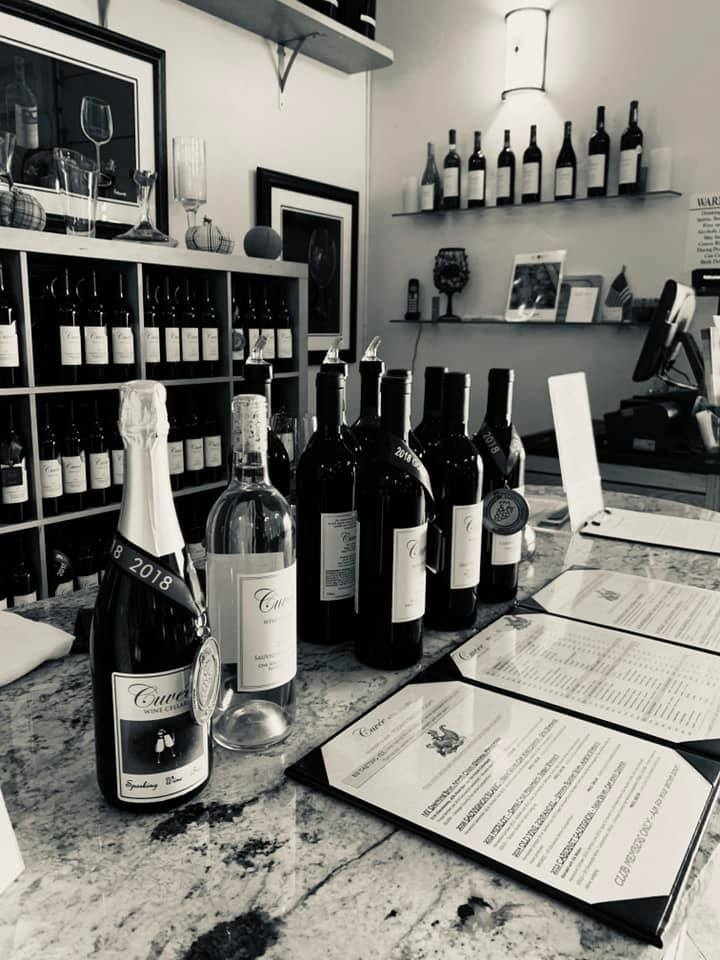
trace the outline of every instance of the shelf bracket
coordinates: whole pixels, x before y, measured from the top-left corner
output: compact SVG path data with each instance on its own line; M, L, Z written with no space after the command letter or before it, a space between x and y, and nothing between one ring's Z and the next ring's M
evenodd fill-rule
M327 35L320 32L312 32L308 34L290 38L279 43L277 48L278 66L277 71L280 94L283 94L293 65L305 42L310 39L323 37ZM285 66L285 60L287 52L286 48L293 49L287 64Z

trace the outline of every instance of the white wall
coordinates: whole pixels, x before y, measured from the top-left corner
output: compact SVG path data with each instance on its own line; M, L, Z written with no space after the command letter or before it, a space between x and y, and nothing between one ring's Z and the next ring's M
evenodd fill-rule
M466 246L473 276L455 308L464 316L502 314L515 252L567 248L566 273L600 273L610 283L623 263L636 296L657 296L666 277L684 278L688 194L696 189L719 188L720 125L716 121L716 100L720 77L717 37L720 32L720 4L715 0L574 0L557 0L550 15L547 60L547 93L518 94L500 102L504 68L504 12L513 5L499 0L383 0L380 25L384 42L396 50L396 66L372 76L371 181L369 244L368 333L383 335L385 356L392 365L408 364L417 328L388 322L404 313L407 278L418 275L423 288L423 314L429 317L434 253L443 245ZM481 129L492 182L504 127L510 128L518 160L527 144L530 123L535 121L544 158L544 195L551 197L554 162L561 142L563 120L572 119L575 150L580 162L594 126L596 104L605 103L615 173L618 142L631 98L638 98L646 147L669 145L674 151L673 186L685 195L682 199L547 207L441 218L390 218L400 208L402 178L423 173L425 141L434 140L442 161L449 126L457 127L464 163L470 149L473 128ZM547 428L551 421L545 378L552 373L587 370L595 416L616 407L620 398L632 394L631 375L644 331L624 329L474 326L462 328L448 326L423 330L417 368L439 362L474 373L473 422L479 422L485 402L486 370L493 365L516 367L516 420L523 433ZM699 314L707 318L713 311L711 301L700 301Z
M203 211L234 235L240 253L245 232L254 224L254 169L261 166L361 191L361 238L365 233L363 202L366 193L367 87L365 74L349 76L301 55L297 58L285 92L284 106L280 108L273 43L174 0L111 0L108 27L166 50L168 141L169 158L173 135L194 135L206 138L208 158L208 202ZM97 0L54 0L50 7L97 23ZM181 243L185 228L185 213L173 200L170 190L170 231ZM365 285L364 243L360 243L359 325L364 337Z

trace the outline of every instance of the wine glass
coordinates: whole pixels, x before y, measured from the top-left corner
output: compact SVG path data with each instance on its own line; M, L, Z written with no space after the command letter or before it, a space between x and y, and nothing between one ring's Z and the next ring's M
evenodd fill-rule
M453 296L463 290L468 281L470 273L465 248L447 247L440 249L436 255L433 274L433 281L438 290L446 294L448 299L446 313L439 317L440 321L458 321L462 319L453 313Z
M90 96L84 96L81 105L81 125L84 135L95 144L97 169L99 178L99 185L103 187L108 185L110 180L101 173L101 147L112 139L113 133L113 123L111 107L106 102Z
M206 202L207 196L206 167L206 145L204 139L196 137L181 137L173 137L174 199L181 204L186 212L189 228L195 225L199 207Z

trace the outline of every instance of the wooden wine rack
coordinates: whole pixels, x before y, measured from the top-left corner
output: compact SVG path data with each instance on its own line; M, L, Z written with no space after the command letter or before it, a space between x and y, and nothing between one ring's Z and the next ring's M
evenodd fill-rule
M308 272L305 264L214 254L109 240L89 239L5 228L0 235L0 257L5 267L6 290L17 307L21 365L18 378L25 385L0 389L0 409L7 399L23 406L18 427L25 444L32 519L16 524L0 524L0 561L8 561L9 534L31 538L29 553L37 576L39 600L48 596L47 531L55 524L75 521L119 511L119 502L45 517L41 498L38 431L39 417L38 403L45 398L118 390L119 382L44 385L37 382L34 361L39 349L57 349L57 345L32 342L40 327L32 328L30 279L35 263L57 262L58 273L67 263L76 273L90 271L94 265L121 265L128 279L127 297L135 318L135 378L145 378L143 294L145 271L198 271L211 278L211 293L218 319L220 346L220 376L162 380L173 391L203 386L218 392L215 401L221 411L220 423L224 458L231 444L231 402L243 377L234 376L231 348L233 286L244 279L280 284L292 318L293 355L290 369L275 373L274 406L281 394L282 404L287 413L300 419L307 406L307 330ZM175 497L186 497L222 489L228 482L224 479L217 482L187 487L175 492Z

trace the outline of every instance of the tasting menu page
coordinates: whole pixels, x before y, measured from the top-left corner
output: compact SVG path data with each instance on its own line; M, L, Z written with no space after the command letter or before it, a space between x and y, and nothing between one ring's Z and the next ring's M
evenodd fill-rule
M657 945L698 843L717 788L720 764L710 759L487 688L462 678L452 679L432 666L287 770L288 775L346 799L550 893L612 925Z

